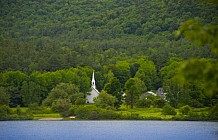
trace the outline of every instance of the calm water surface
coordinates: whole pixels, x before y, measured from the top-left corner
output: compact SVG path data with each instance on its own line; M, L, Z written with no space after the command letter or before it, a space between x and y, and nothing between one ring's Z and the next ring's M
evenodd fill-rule
M0 121L0 140L218 140L218 122L200 122L178 121Z

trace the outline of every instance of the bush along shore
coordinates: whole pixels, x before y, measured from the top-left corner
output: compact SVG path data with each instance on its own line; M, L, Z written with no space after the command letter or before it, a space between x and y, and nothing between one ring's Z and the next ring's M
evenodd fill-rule
M218 120L218 104L212 108L192 108L187 105L176 109L167 104L162 108L156 108L152 107L146 108L135 108L131 109L125 106L122 106L118 109L106 109L98 107L94 105L76 105L72 106L67 110L63 112L54 112L52 109L47 107L31 106L28 108L24 108L18 107L14 108L10 108L4 105L0 107L0 120L167 120L190 121L214 121Z
M33 119L33 115L29 112L27 111L25 111L25 109L19 107L19 106L15 108L12 109L5 105L1 106L0 107L0 120L31 120Z

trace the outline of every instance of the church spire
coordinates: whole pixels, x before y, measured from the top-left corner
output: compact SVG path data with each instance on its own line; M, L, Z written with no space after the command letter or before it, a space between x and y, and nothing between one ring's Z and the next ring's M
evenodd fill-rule
M94 75L94 70L93 72L92 79L91 83L93 88L97 89L96 88Z

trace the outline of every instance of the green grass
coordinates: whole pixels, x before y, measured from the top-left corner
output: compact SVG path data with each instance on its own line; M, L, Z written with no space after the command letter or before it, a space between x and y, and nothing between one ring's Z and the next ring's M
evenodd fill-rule
M29 109L26 107L20 107L20 108L22 112L25 112ZM12 111L14 111L18 108L14 107L10 109L12 109Z
M60 118L61 117L59 113L54 113L50 112L52 113L36 113L38 114L34 113L33 114L33 119L36 120L43 118ZM22 112L25 112L29 109L26 107L20 107L20 108ZM16 111L17 108L15 107L16 108L12 108L11 107L12 111Z
M121 108L117 111L120 115L124 116L124 118L132 115L139 116L137 117L142 119L149 120L174 120L175 115L163 115L162 112L162 108L152 108L154 107L148 108L133 108L133 109L125 107L126 106L121 106ZM209 112L209 108L192 108L192 114L202 117L207 116ZM176 110L177 114L176 117L186 116L188 115L182 115L178 108Z
M127 108L123 106L120 108L120 112L119 110L118 113L125 117L126 116L136 115L137 116L142 119L149 120L154 120L152 119L156 120L154 119L159 120L168 120L172 119L173 115L163 115L162 112L162 108L151 108L153 107L149 108L132 108L134 109Z
M34 118L34 120L36 120L42 118L60 118L61 117L59 113L52 113L50 114L33 114Z

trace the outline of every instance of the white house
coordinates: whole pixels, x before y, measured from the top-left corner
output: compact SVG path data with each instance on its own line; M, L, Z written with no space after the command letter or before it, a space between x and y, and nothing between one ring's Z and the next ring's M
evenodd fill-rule
M96 98L99 94L99 92L96 88L94 74L94 72L93 72L91 84L91 90L86 97L87 101L87 103L94 103L94 98Z
M161 98L166 99L166 94L168 93L165 93L163 88L159 88L156 92L156 94L160 96Z
M148 92L142 94L139 98L140 99L146 98L147 100L147 96L151 94L151 95L156 96L157 96L154 92L150 91L146 91Z
M156 92L157 93L155 93L151 91L147 91L147 92L142 94L139 98L140 99L147 98L147 96L151 94L151 95L155 96L159 95L161 98L165 99L166 98L166 94L168 93L164 93L164 89L163 88L159 88Z

